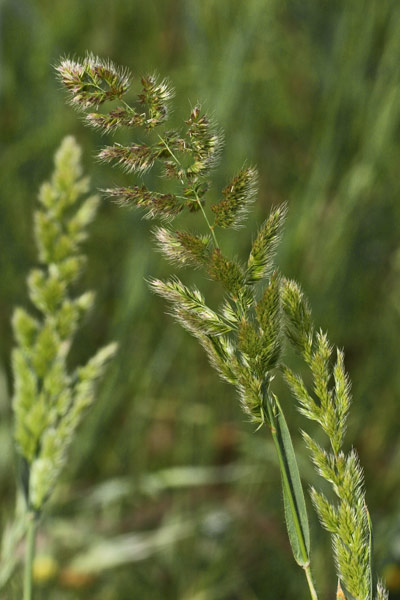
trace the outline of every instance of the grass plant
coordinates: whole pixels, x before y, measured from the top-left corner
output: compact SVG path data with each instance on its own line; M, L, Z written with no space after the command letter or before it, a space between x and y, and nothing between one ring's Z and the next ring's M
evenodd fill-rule
M97 196L86 196L89 189L89 179L83 176L80 161L81 151L73 137L66 137L55 154L55 168L51 180L42 185L39 195L39 206L35 214L35 237L41 266L31 270L28 279L29 296L34 308L32 314L23 308L16 308L13 318L13 326L17 344L13 352L12 360L14 379L13 407L15 420L15 440L20 458L20 480L26 503L26 541L23 598L29 600L33 597L32 568L35 552L35 539L41 516L64 467L79 424L96 397L96 385L103 375L106 365L115 353L117 346L113 343L100 349L85 365L71 370L68 365L68 354L79 324L94 304L94 292L86 292L75 297L71 293L85 263L81 245L87 236L87 229L96 214L99 201Z
M274 208L255 236L246 263L227 256L221 250L219 230L239 228L257 195L257 174L255 168L245 165L223 191L220 201L207 208L206 200L211 184L211 174L218 161L222 146L222 134L199 105L193 106L182 130L168 129L169 107L173 92L169 83L152 75L141 78L142 89L134 105L127 102L131 81L130 72L88 54L82 61L65 59L56 67L60 78L69 93L70 103L83 112L86 124L110 134L121 128L140 127L141 139L125 145L116 142L103 148L98 155L101 161L120 165L127 172L141 177L156 164L160 166L165 179L163 191L153 191L141 182L137 185L106 189L106 194L122 205L143 208L148 218L159 218L163 223L153 230L158 249L175 265L203 269L207 277L219 283L225 294L219 309L211 307L197 288L188 286L175 276L165 281L157 279L149 280L151 289L169 302L172 314L184 328L196 337L205 350L212 365L223 379L236 387L243 410L258 428L266 426L272 434L281 474L286 524L294 558L304 571L311 599L318 598L311 571L310 536L307 513L296 456L282 406L274 390L274 379L281 371L300 404L300 411L308 418L318 422L330 440L331 450L326 452L309 434L303 434L313 462L321 476L332 485L337 500L328 499L321 493L312 488L312 499L323 526L332 533L335 562L338 576L337 598L364 600L382 600L388 597L383 584L376 583L373 562L371 522L366 506L362 471L355 451L343 452L343 442L350 402L349 381L345 371L343 353L338 350L336 362L332 364L332 349L325 334L314 332L310 310L297 284L284 278L274 266L274 257L281 234L287 205ZM283 343L286 338L299 350L311 370L314 388L309 393L302 380L285 365ZM172 229L170 222L184 211L201 214L206 225L206 233Z

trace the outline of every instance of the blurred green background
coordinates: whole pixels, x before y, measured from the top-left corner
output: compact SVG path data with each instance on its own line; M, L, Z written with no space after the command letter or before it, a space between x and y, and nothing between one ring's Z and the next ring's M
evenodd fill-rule
M278 259L282 271L300 281L312 303L316 323L328 331L332 342L345 348L354 397L347 444L356 446L366 471L367 497L375 528L375 546L378 569L387 577L392 599L400 598L400 455L399 433L400 347L400 3L396 0L110 0L0 0L1 69L0 252L0 476L2 528L12 519L15 500L15 458L12 443L10 352L13 345L9 318L15 305L26 304L25 276L36 259L31 223L39 184L51 174L53 153L64 135L73 133L83 148L85 171L91 175L93 189L129 181L120 172L95 163L95 152L106 140L87 128L65 100L52 68L61 56L82 56L87 50L129 67L136 76L154 70L171 79L177 91L173 120L178 125L198 98L224 129L226 141L221 166L214 178L216 195L245 161L259 165L261 193L250 223L253 232L275 202L289 201L289 218ZM278 467L268 432L255 432L242 415L233 389L219 381L196 342L166 315L164 303L149 292L144 278L169 274L172 268L150 247L150 226L137 212L122 210L104 200L87 246L89 262L80 288L97 290L97 306L79 336L71 360L83 361L101 344L116 338L121 349L75 444L70 463L39 535L36 571L40 599L89 599L216 600L307 599L304 577L291 556L284 525ZM319 526L311 508L314 571L322 600L334 597L335 581L328 536ZM292 399L282 387L281 402L286 406L305 485L320 483L309 464L299 430L314 431L294 410ZM240 256L249 249L250 228L224 243ZM1 593L0 598L20 598L20 573L18 569ZM206 293L211 283L197 275L198 283Z

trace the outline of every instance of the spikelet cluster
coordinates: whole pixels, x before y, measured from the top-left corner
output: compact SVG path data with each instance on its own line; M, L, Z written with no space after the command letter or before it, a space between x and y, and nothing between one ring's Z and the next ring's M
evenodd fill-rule
M167 129L165 125L169 117L169 108L174 92L168 81L153 74L141 78L142 91L131 99L130 91L132 76L127 69L117 68L113 63L90 55L79 61L64 58L56 68L58 76L67 91L71 104L84 113L85 123L109 135L120 128L139 129L142 138L144 132L157 129L158 135L147 135L146 143L135 141L126 146L116 143L103 147L97 157L103 162L119 165L127 172L141 176L153 167L156 162L160 163L165 177L175 182L176 191L167 194L148 189L141 183L128 187L118 187L105 190L106 194L121 204L144 208L148 218L162 217L168 219L174 218L184 210L195 212L203 208L210 183L209 175L218 162L222 145L222 135L211 118L197 104L193 107L181 131ZM248 206L255 198L257 186L257 175L254 168L245 167L223 191L221 201L212 208L215 215L215 227L237 226L243 219Z
M88 192L89 181L81 175L80 150L73 137L66 137L55 155L55 168L51 181L43 184L39 196L40 207L35 213L35 235L41 267L31 270L28 279L29 296L35 308L34 315L18 307L13 316L13 325L17 346L13 351L15 438L18 449L25 465L23 480L25 495L30 509L39 512L51 493L67 456L67 452L77 427L88 407L94 400L95 385L116 349L115 343L103 348L83 366L70 373L67 368L67 355L78 326L93 304L95 294L87 292L75 298L70 295L71 287L76 281L85 262L80 246L87 236L87 228L95 216L99 201L97 196L89 196L82 200L82 196Z
M331 533L335 559L339 578L338 597L347 598L347 593L357 600L372 600L387 597L383 586L374 587L374 571L372 565L371 525L366 505L363 473L355 450L343 451L347 419L351 401L350 382L344 366L344 353L338 349L334 351L324 332L315 332L312 325L310 308L297 283L289 280L282 280L282 306L286 321L286 335L300 352L310 369L312 377L312 389L308 390L302 378L284 366L284 376L299 405L300 412L309 419L318 423L329 440L330 450L323 449L308 433L302 433L314 464L320 476L331 484L335 499L328 499L323 493L312 487L311 497L323 527Z
M282 343L280 295L280 276L276 271L265 282L263 293L257 301L253 280L246 279L246 268L236 261L225 257L219 248L213 248L210 236L203 237L181 232L174 232L165 228L157 228L155 234L159 248L166 257L181 265L192 265L201 268L224 288L227 295L220 309L216 311L207 306L205 299L197 289L189 289L177 277L167 281L151 280L150 284L153 291L167 299L171 306L171 312L184 328L198 339L206 351L211 362L223 379L236 386L244 410L253 422L260 424L265 422L264 405L264 392L279 361ZM275 221L278 213L282 227L286 208L273 209L263 228L271 229L270 221ZM271 249L280 233L279 227L266 241L264 251L271 261Z

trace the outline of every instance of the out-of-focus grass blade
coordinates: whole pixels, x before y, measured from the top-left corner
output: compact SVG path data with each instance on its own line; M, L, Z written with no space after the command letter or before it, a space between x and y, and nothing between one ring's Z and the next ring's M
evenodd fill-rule
M88 508L99 505L106 506L114 502L119 502L125 498L140 495L156 496L168 490L189 488L213 485L229 485L255 476L260 477L260 472L252 465L245 464L241 465L228 465L220 467L202 467L191 465L167 468L143 475L136 484L131 477L114 478L100 483L83 496L79 495L71 498L85 504Z
M194 531L194 522L184 521L176 523L171 523L162 527L151 533L139 534L134 533L119 536L112 539L100 541L75 557L68 567L69 571L77 573L94 574L126 564L147 559L160 550L192 535Z

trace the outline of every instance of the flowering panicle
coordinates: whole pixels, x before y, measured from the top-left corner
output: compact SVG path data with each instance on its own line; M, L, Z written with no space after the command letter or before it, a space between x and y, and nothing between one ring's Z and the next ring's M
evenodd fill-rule
M282 407L271 388L276 371L281 368L305 416L319 423L331 440L331 451L326 451L305 433L305 439L317 469L332 485L338 500L333 503L314 489L312 497L323 525L333 534L335 555L340 578L338 593L351 594L357 600L384 600L386 591L379 585L376 597L372 591L370 559L372 554L367 544L371 534L370 523L366 516L362 474L355 451L344 454L342 447L350 401L349 382L345 372L343 354L338 351L335 366L331 367L332 349L325 335L314 333L309 306L296 283L282 278L274 268L274 261L286 214L286 203L273 209L254 239L246 265L226 256L219 245L216 233L217 228L239 228L257 194L257 171L252 167L243 167L222 192L222 199L210 207L214 220L210 219L207 194L211 186L210 175L220 156L223 135L199 105L194 106L182 130L168 129L168 104L174 93L168 83L153 76L142 77L143 92L139 96L138 108L130 107L125 100L107 114L89 113L87 123L109 133L122 126L141 126L147 139L124 146L116 143L105 147L98 155L103 161L119 163L126 171L141 175L157 162L168 181L170 193L153 192L139 182L132 186L109 189L105 192L122 205L144 208L150 218L158 217L172 219L185 210L201 213L207 228L206 236L159 226L153 231L158 248L174 264L204 269L207 276L221 285L227 294L218 310L211 308L197 288L188 288L177 277L166 281L150 280L150 288L168 301L172 314L203 346L212 365L223 379L236 387L242 408L254 424L269 426L279 460L287 529L295 561L304 569L312 600L318 599L310 571L310 535L305 501L295 453ZM310 392L301 378L282 365L282 345L285 335L303 355L312 372L313 388ZM85 99L86 88L80 84L83 76L75 77L79 84L70 82L71 77L63 75L62 79L75 104L87 109L95 102ZM51 281L42 303L49 303L62 294L56 283ZM34 322L26 323L26 335L30 337L36 326ZM36 383L27 378L27 394L32 394ZM74 62L75 70L87 69L83 60L82 66ZM64 73L67 67L62 63L58 70ZM157 133L146 134L146 130L156 129Z
M80 162L80 150L73 138L69 137L63 141L55 157L55 171L50 182L43 184L39 197L41 206L35 215L35 234L40 260L43 266L32 270L28 278L29 296L40 317L34 317L21 307L14 311L13 324L17 346L13 351L15 438L20 453L27 466L28 476L24 482L26 499L30 509L39 513L51 493L66 459L69 446L87 407L93 402L96 382L102 375L105 367L117 348L114 343L102 349L83 367L70 374L67 368L67 356L74 335L82 319L93 305L94 293L87 292L75 298L70 297L70 286L77 278L85 261L79 246L87 235L87 227L95 217L99 199L93 195L80 202L80 196L88 191L88 180L82 177Z

